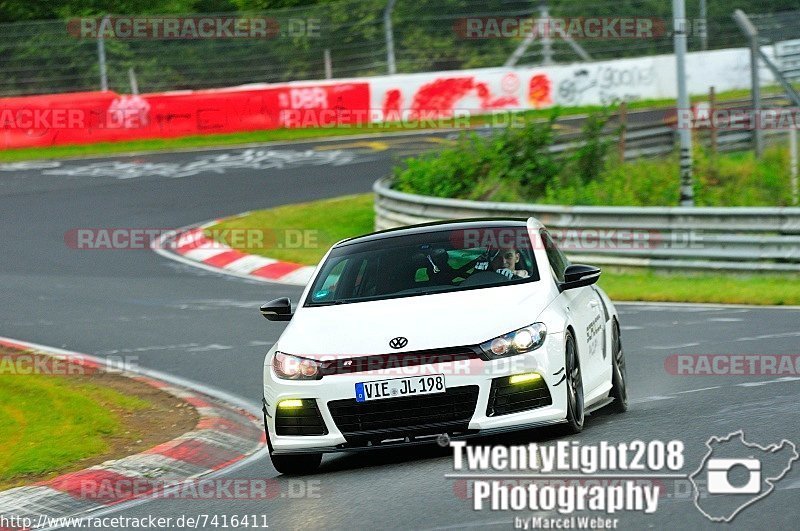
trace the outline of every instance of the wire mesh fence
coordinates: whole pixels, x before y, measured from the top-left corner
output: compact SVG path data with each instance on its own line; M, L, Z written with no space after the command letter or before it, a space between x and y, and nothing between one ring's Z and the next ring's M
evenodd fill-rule
M796 85L800 82L800 10L775 13L748 15L758 32L758 39L760 44L773 45L774 54L778 69L787 81Z
M516 50L519 66L619 58L672 52L671 3L654 0L623 2L615 0L551 0L545 3L527 0L344 0L304 7L255 12L160 17L111 16L103 32L86 28L103 28L100 19L24 22L0 25L0 95L14 95L99 90L98 34L102 34L109 89L124 93L131 92L128 70L133 68L141 92L224 87L252 83L266 83L313 79L373 76L390 72L390 40L397 73L405 73L502 66ZM746 45L724 2L711 2L704 33L695 1L689 3L689 51ZM200 29L205 19L242 21L249 27L257 21L268 31L240 36L222 32L204 34ZM617 35L624 22L645 20L652 31L645 35ZM179 25L179 33L153 31L154 20L170 20ZM770 9L786 8L792 1L772 0ZM145 29L139 36L129 30L140 22ZM549 24L540 25L544 7ZM596 28L611 28L596 35ZM530 28L539 28L532 39Z

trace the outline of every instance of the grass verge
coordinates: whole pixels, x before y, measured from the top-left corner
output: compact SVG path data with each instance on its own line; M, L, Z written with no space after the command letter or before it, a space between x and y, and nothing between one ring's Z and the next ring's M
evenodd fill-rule
M331 245L343 239L374 231L373 194L361 194L255 211L244 216L228 219L210 228L206 232L208 237L217 238L221 242L250 254L255 254L290 262L302 264L317 264ZM221 237L227 229L243 229L263 236L264 245L237 245L235 241L227 241Z
M759 305L800 305L800 279L795 275L760 275L704 274L690 275L659 273L626 273L603 271L599 284L614 301L626 301L679 302Z
M211 228L208 233L212 237L221 234L217 229L233 228L259 229L276 236L269 245L258 247L235 246L232 241L221 241L245 252L298 263L312 265L318 263L330 245L344 238L372 232L374 227L373 194L362 194L256 211L244 216L225 221ZM768 305L800 305L800 281L796 275L763 275L701 274L697 275L615 271L606 269L598 282L612 299L619 301L683 302ZM307 231L318 236L315 244L300 248L288 248L280 236L287 231Z
M198 148L220 147L283 141L308 140L367 134L376 134L453 127L464 127L463 122L455 123L445 120L427 123L394 123L296 129L282 129L222 134L198 135L166 139L153 139L119 142L110 142L82 145L72 145L0 150L0 163L32 160L86 157L135 152L180 150ZM650 99L632 102L628 106L630 110L649 108L667 108L675 105L674 99ZM562 117L596 112L604 108L600 106L582 106L559 109ZM718 101L746 98L750 93L744 89L719 93ZM495 123L491 115L469 117L469 126L474 127ZM516 114L529 118L547 118L554 109L524 111ZM707 96L693 96L692 101L706 100ZM777 92L773 89L765 90L761 94ZM508 120L503 120L500 125L506 124Z
M49 357L0 348L0 490L51 478L59 474L83 469L106 460L134 454L171 439L193 428L198 418L195 410L176 398L145 384L117 375L99 372L85 373L80 366L55 363ZM50 371L35 369L38 367L54 369Z

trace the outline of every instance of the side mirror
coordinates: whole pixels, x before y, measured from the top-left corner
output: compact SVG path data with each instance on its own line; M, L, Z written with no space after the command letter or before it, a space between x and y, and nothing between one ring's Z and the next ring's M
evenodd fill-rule
M566 290L592 285L597 282L601 273L601 269L588 265L574 264L567 267L564 274L565 281L559 284L559 288L562 292Z
M291 305L290 298L284 297L267 302L260 307L261 314L267 319L271 321L290 321L292 317Z

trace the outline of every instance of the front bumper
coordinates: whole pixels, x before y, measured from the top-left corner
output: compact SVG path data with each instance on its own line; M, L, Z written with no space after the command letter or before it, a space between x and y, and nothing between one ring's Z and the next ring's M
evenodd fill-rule
M459 439L543 426L563 422L566 416L566 398L564 376L564 334L550 334L543 346L533 352L493 361L475 359L349 374L329 375L315 381L295 381L278 379L270 367L272 352L266 357L264 385L264 412L267 434L271 449L276 454L370 450L392 446L413 446L437 441L437 435L447 434L449 439ZM397 413L395 408L386 406L385 422L380 423L387 429L369 430L354 435L353 429L343 430L340 405L346 401L355 402L355 383L411 376L422 376L443 373L448 393L455 392L475 391L476 398L468 413L455 422L436 423L407 426L408 411ZM513 413L497 414L488 406L493 399L492 384L494 380L532 372L538 373L550 396L549 404ZM324 425L323 433L315 435L279 435L276 430L277 404L286 399L300 399L307 403L312 400ZM390 398L366 404L396 405L407 398ZM438 395L420 395L421 400ZM398 426L393 425L393 417L398 416ZM338 416L339 424L335 419L334 412Z

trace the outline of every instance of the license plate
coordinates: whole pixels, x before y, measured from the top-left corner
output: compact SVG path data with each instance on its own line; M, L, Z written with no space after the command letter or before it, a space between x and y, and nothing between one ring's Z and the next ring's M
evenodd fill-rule
M410 377L355 383L356 402L362 402L384 399L427 394L443 393L446 391L444 374Z

